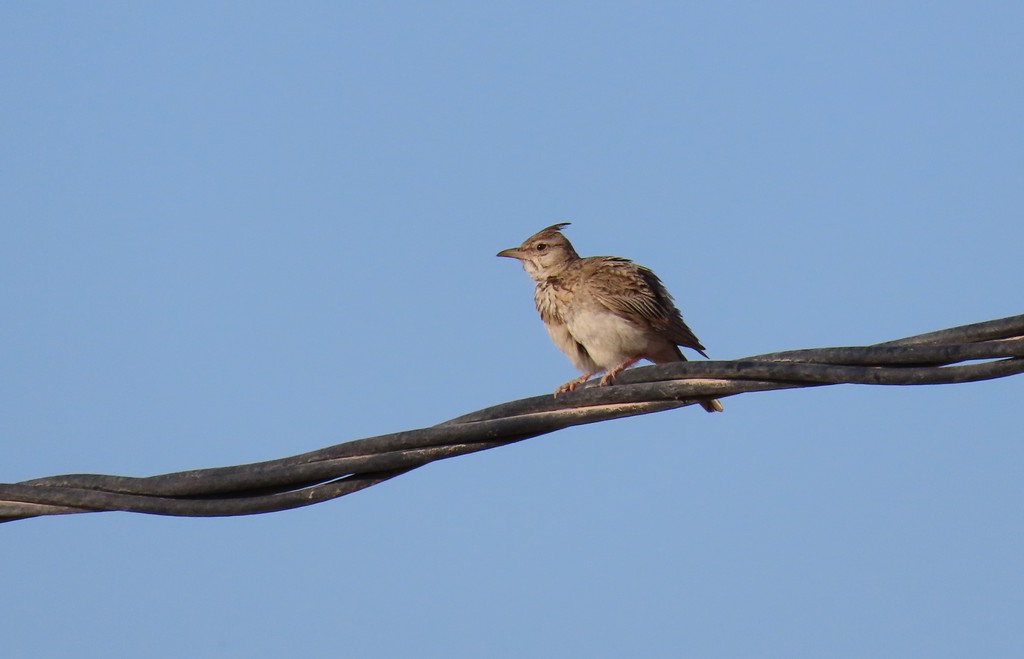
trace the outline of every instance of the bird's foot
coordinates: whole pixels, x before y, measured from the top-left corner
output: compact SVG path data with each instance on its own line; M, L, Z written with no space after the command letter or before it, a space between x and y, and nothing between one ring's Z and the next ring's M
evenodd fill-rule
M557 387L554 394L556 398L558 394L572 391L585 382L596 373L596 371L584 374Z
M617 375L630 366L636 363L641 358L634 358L621 363L609 370L607 372L600 380L599 386L607 386L613 383Z

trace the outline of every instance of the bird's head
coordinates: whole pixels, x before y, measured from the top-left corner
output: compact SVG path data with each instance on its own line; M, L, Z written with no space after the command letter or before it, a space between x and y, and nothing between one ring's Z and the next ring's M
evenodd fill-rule
M572 245L561 232L562 228L570 224L566 222L550 226L538 232L527 239L518 247L502 250L496 256L514 258L520 260L527 273L536 281L555 274L571 262L579 258Z

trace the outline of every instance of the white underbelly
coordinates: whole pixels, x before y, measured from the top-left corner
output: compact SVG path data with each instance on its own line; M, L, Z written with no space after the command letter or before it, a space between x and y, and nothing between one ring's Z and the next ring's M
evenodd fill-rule
M604 370L631 359L648 356L662 348L666 341L652 334L651 330L643 328L611 312L586 310L575 313L568 320L567 325L573 337L583 345L595 363Z

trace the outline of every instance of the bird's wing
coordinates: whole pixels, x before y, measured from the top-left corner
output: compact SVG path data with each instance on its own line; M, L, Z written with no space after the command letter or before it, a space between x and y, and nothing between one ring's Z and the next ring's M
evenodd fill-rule
M591 272L586 273L589 289L599 303L621 316L645 323L677 344L694 349L706 357L704 347L683 320L670 295L658 277L650 270L627 259L615 257L595 257L592 262L586 264Z

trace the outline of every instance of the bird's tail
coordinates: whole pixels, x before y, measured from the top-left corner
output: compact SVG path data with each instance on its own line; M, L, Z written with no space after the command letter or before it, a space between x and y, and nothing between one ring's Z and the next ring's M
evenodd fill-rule
M721 402L717 399L712 399L708 401L704 401L700 402L701 406L709 413L714 412L724 412L724 407Z
M712 399L708 400L700 401L700 405L709 413L718 412L724 412L724 407L718 399ZM675 361L688 361L678 346L673 346L675 349ZM661 359L654 363L665 363ZM700 351L703 356L708 357L703 351ZM665 360L669 362L673 360Z

